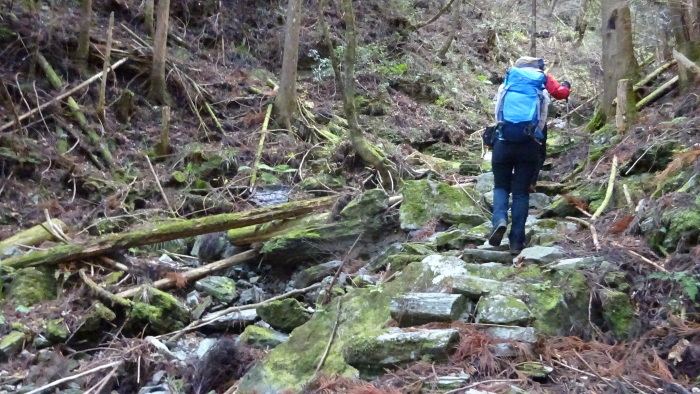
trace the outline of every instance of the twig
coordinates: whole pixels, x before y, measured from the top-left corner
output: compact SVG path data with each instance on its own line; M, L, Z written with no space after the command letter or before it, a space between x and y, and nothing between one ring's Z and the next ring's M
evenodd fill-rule
M103 379L94 386L84 393L85 394L95 393L99 394L105 386L113 377L114 376L121 365L121 363L120 363L114 367Z
M635 204L633 203L631 195L628 188L627 184L623 184L623 192L627 203L630 208L630 209L634 210L635 206Z
M1 196L6 186L9 182L11 178L13 175L14 171L11 171L9 175L8 176L5 181L0 188L0 194Z
M610 386L616 389L616 387L612 385L609 381L611 379L605 378L603 377L594 370L587 361L581 357L579 353L574 350L574 354L583 362L594 375L603 381Z
M112 294L98 285L91 279L87 275L84 269L79 270L79 274L81 278L86 284L89 287L102 298L109 301L113 304L121 305L127 307L131 307L133 304L133 302L124 298L119 297Z
M346 254L345 257L336 271L327 288L325 296L323 302L321 302L322 305L327 304L330 300L331 295L333 287L340 273L349 259L352 252L357 244L364 234L363 230L358 236Z
M266 115L262 127L262 131L259 143L258 149L252 169L252 174L250 180L250 190L254 190L255 183L257 175L257 172L261 157L267 132L268 125L270 118L272 110L273 104L268 104Z
M609 179L608 186L604 200L596 211L591 218L592 222L596 220L603 212L607 207L609 203L613 193L616 175L617 175L618 159L616 155L613 157L613 161Z
M572 220L584 225L584 226L588 227L592 235L593 242L597 252L600 250L600 245L598 240L597 233L595 226L591 223L579 218L567 216L566 219Z
M113 268L118 270L121 271L127 272L129 271L129 267L105 256L99 256L99 260Z
M156 173L148 156L149 155L144 155L147 161L149 167L155 179L157 185L164 199L166 204L173 216L177 216L176 212L173 209L163 189Z
M204 318L193 322L183 329L159 336L158 338L165 336L174 335L170 340L170 342L176 341L179 338L186 333L195 329L214 323L224 316L242 311L256 308L281 299L289 298L298 294L302 294L318 288L322 285L319 283L318 283L302 289L297 289L289 292L263 301L259 303L240 306L231 307L218 312L212 313Z
M331 334L326 347L313 376L312 381L317 377L327 357L333 342L338 326L340 318L341 312L341 298L338 298L337 305L337 314L333 329L332 328Z
M640 254L625 247L616 242L611 243L615 246L623 249L632 255L651 265L664 272L668 272L669 271L662 266L645 257Z
M89 85L96 80L102 77L102 71L77 86L59 95L47 102L25 113L18 118L19 121L29 118L38 112L49 107L55 103L64 99L70 96L77 91ZM16 123L16 119L0 126L0 132L11 127ZM112 64L111 69L114 70L128 60L128 58L124 58Z
M103 369L113 367L122 363L122 361L118 361L106 364L75 375L60 379L50 383L28 392L27 394L34 394L39 393L48 389L66 382L80 378L80 377L88 375Z

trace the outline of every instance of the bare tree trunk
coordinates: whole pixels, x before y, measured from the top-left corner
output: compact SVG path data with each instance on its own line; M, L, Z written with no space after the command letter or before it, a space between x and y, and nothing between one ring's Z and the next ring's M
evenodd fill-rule
M602 61L604 89L603 93L602 104L606 116L611 120L615 115L615 108L612 104L617 95L618 81L622 79L638 80L639 68L634 53L632 34L632 25L630 9L626 0L607 0L601 2L602 16L602 37L603 41L602 54ZM628 122L633 122L635 105L633 94L629 99L627 116Z
M668 3L671 10L673 31L678 51L694 62L700 61L700 0L679 0ZM698 78L683 65L679 65L679 69L680 85L682 90L686 90L692 86Z
M277 113L285 127L291 130L292 119L296 111L296 83L300 28L302 0L288 0L285 40L282 70L281 74L279 91L275 100Z
M328 49L332 67L337 86L342 92L343 88L342 78L340 70L340 61L335 51L335 50L328 25L325 19L324 12L327 7L327 0L319 0L317 12L318 22L320 28L326 45Z
M558 1L559 0L551 0L551 2L549 6L548 13L549 16L552 16L554 12L555 7Z
M580 0L580 9L576 19L575 26L575 30L577 34L577 38L574 44L575 48L581 45L583 41L586 31L588 27L588 11L590 4L591 0Z
M446 41L438 53L438 57L441 59L444 59L455 38L460 25L461 18L461 7L462 1L458 0L453 6L452 23L450 32L448 37Z
M381 153L378 148L372 146L364 137L359 125L357 117L357 111L355 101L355 70L357 39L357 34L355 24L355 19L352 0L341 0L342 9L346 26L346 43L345 54L343 64L344 72L343 85L344 89L343 94L343 100L345 113L348 123L350 138L352 144L357 154L367 163L372 166L378 171L383 187L388 190L392 190L396 188L398 180L397 173L389 164L387 159Z
M90 35L90 30L92 22L92 0L82 0L82 22L79 35L78 46L75 56L82 69L86 68L89 53Z
M530 57L536 57L536 43L537 29L536 25L537 11L537 0L532 0L532 21L531 32L531 36Z
M143 4L144 28L146 32L149 36L154 36L154 0L145 0Z
M153 47L154 53L150 80L149 97L153 100L162 105L168 104L170 100L168 95L165 76L165 65L167 49L167 39L169 19L169 12L170 0L159 0L157 14L157 24Z

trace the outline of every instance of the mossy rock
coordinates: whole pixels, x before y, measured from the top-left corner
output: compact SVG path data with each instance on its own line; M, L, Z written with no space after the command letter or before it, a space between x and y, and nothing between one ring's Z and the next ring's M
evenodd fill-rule
M274 330L254 325L251 325L245 328L244 332L240 335L239 339L241 342L258 349L272 349L285 342L289 339L289 336Z
M687 248L700 244L700 196L687 193L674 193L657 201L646 213L640 226L641 230L648 238L648 243L653 249L669 253L675 251L681 240L683 245ZM680 252L687 252L687 249Z
M441 220L448 223L457 224L462 223L476 225L483 223L486 219L483 213L462 190L446 184L425 179L416 181L405 181L402 189L403 201L399 211L401 228L407 230L414 230L422 227L432 220ZM477 192L471 189L472 197L478 200L480 198Z
M326 187L333 189L339 189L345 187L347 183L345 178L339 175L335 175L327 172L319 172L305 179L298 185L304 190L311 191L326 190Z
M187 311L177 299L169 294L149 286L140 298L136 300L129 314L129 322L128 326L131 330L140 331L147 326L147 332L157 335L175 331L183 328L189 321L189 315Z
M31 306L41 301L54 299L56 296L56 282L53 273L43 268L28 267L17 270L12 276L13 280L9 283L7 297L12 300L16 305Z
M81 334L94 332L99 330L103 323L111 323L117 318L116 313L101 303L97 302L92 305L83 321L83 323L80 327L79 331Z
M388 195L383 189L373 189L368 191L367 191L346 205L340 213L340 216L346 220L355 220L361 222L371 221L374 226L376 223L376 217L386 211L388 207Z
M680 141L672 140L664 140L666 141L655 142L653 146L649 147L643 146L639 147L629 159L628 161L621 166L620 174L625 175L632 175L650 172L655 172L664 170L671 161L676 151L682 146Z
M208 276L195 282L195 289L211 296L224 303L231 303L238 295L236 288L235 281L231 278L220 276Z
M12 331L1 339L0 340L0 362L4 362L8 361L8 358L20 352L28 338L26 334L20 331Z
M295 299L288 298L280 301L274 301L258 307L256 311L261 318L272 327L283 332L290 332L305 323L311 318L311 314Z
M621 339L625 339L629 336L630 330L635 322L635 315L631 300L629 296L623 292L606 289L602 291L601 297L603 310L603 316L607 324L616 336Z
M57 320L52 320L46 323L45 333L44 335L50 342L57 343L61 343L65 341L68 337L70 333L63 320L64 319L55 319Z

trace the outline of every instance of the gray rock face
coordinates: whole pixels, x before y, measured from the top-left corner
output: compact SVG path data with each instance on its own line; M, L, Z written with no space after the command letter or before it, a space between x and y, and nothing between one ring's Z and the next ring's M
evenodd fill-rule
M203 292L225 303L231 303L236 297L238 295L236 291L235 280L221 276L209 276L195 282L195 289L198 291Z
M401 327L415 326L435 322L452 322L457 321L467 308L467 298L458 294L428 293L409 293L392 299L391 304L391 317L398 322Z
M501 327L489 327L483 330L493 337L498 339L518 341L528 343L533 343L537 342L536 331L533 327L508 327L505 326Z
M551 247L535 246L524 249L521 253L516 259L523 258L526 263L547 264L555 261L565 256L562 248L558 247Z
M285 342L289 339L289 336L277 331L255 325L251 325L246 328L239 338L240 341L246 344L259 349L268 349L273 348Z
M239 300L240 304L246 305L261 302L264 298L265 293L262 289L256 286L254 286L248 289L247 289L242 292Z
M476 190L483 194L493 191L495 181L494 180L494 175L491 171L487 173L484 173L478 176L477 179Z
M272 327L283 332L290 332L295 328L305 323L310 319L311 315L297 300L289 298L278 301L274 301L258 307L256 310L259 316Z
M551 267L554 269L562 270L569 269L576 269L589 267L605 260L601 257L594 257L590 256L588 257L584 257L565 259L559 260L559 262Z
M200 235L196 237L195 242L190 253L190 255L197 257L203 262L212 262L220 259L229 244L225 232L220 232L218 233L212 233Z
M240 332L246 327L254 323L260 318L254 309L250 309L231 314L224 317L209 325L212 329L219 330L228 330ZM203 319L205 319L211 314L203 315Z
M543 193L531 193L529 200L530 208L543 209L551 204L552 198L547 195Z
M307 268L300 272L294 282L294 288L301 289L309 286L312 284L320 281L327 276L333 275L342 263L340 260L334 260L328 262Z
M462 294L471 299L476 300L485 295L492 294L500 294L515 295L523 292L517 284L508 282L503 282L496 280L482 278L474 276L465 275L453 277L452 288L453 293Z
M513 259L510 252L500 251L496 251L477 249L467 249L463 251L463 260L470 262L490 262L511 263Z
M375 369L395 366L418 360L427 357L435 361L445 361L459 340L459 332L454 329L444 329L413 331L405 331L395 328L391 328L377 337L361 338L345 349L345 359L347 363L359 369Z
M524 323L531 319L532 315L526 304L522 301L516 298L497 294L488 296L482 298L479 304L476 320L479 323L504 324L519 324Z

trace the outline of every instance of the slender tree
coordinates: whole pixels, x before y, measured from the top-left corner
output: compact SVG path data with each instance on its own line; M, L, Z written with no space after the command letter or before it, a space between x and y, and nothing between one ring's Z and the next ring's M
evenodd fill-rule
M603 88L602 108L607 118L612 119L615 115L615 108L612 104L617 95L618 81L622 79L638 80L639 67L635 57L633 43L631 13L627 0L606 0L601 2L602 14L602 39L603 43L602 50ZM627 106L629 112L627 116L628 121L632 119L636 101L634 95L628 95L629 102Z
M461 19L461 10L462 0L458 0L453 6L452 18L450 31L447 39L441 48L438 52L438 56L440 59L444 59L455 38L460 25Z
M150 79L149 98L160 104L164 105L168 104L170 100L168 95L165 74L165 65L167 49L167 39L169 19L169 14L170 0L159 0L157 12L157 25L154 40L154 50L152 67Z
M87 63L89 53L90 37L90 31L92 23L92 0L82 0L82 17L78 42L78 47L75 55L76 59L79 63L81 68L85 67Z
M532 14L531 19L532 17L531 26L531 36L530 57L536 57L536 45L537 29L536 25L537 11L537 0L532 0L532 8L531 12Z
M289 129L291 128L292 119L296 111L296 85L299 41L302 0L289 0L287 10L285 32L286 30L283 58L283 62L280 81L279 91L275 100L277 113L282 123Z
M144 29L149 36L153 36L154 32L154 0L145 0L143 4Z
M358 122L355 98L355 73L357 38L357 34L352 0L341 0L341 4L346 28L346 45L343 63L343 99L344 109L348 124L351 143L357 154L368 164L374 167L379 173L384 188L390 190L395 189L399 181L396 171L378 149L370 144L365 138Z
M577 15L575 23L575 29L577 37L573 47L577 47L582 44L586 31L588 27L588 11L590 7L591 0L580 0L579 12Z
M671 23L674 37L676 42L677 50L690 60L696 62L700 60L700 0L674 0L668 2L671 11L672 17ZM684 66L680 64L679 69L680 84L682 89L687 89L693 85L697 77Z

